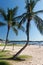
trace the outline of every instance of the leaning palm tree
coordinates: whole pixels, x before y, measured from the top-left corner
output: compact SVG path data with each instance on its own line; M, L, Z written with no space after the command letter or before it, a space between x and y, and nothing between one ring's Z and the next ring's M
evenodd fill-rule
M43 30L42 32L43 26L43 20L36 14L43 13L43 10L38 11L34 12L33 10L38 1L41 1L39 0L26 0L26 5L25 9L26 7L26 12L21 15L22 17L21 16L21 20L19 24L20 24L20 26L24 23L26 22L26 29L27 41L25 45L24 44L23 48L18 51L18 52L12 57L15 58L27 47L29 40L29 35L30 23L32 19L33 19L36 25L40 32L41 33L43 34ZM24 16L22 16L22 15L23 15Z
M19 25L19 22L16 22L19 20L17 18L19 17L16 17L16 15L18 7L16 7L12 9L8 9L7 13L4 11L6 10L0 9L0 13L1 17L3 17L5 21L6 22L1 22L0 20L0 26L7 25L7 33L6 38L5 45L2 51L4 50L6 46L8 41L8 37L10 29L11 27L16 34L17 35L18 34L18 30L17 26ZM22 28L24 27L19 27L19 28L23 30Z

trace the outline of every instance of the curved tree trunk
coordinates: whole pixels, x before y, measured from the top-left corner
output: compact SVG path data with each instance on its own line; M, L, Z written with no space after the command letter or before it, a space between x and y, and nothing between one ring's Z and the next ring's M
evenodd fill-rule
M29 30L30 20L28 20L26 27L26 28L27 40L26 44L23 46L24 47L20 49L13 57L14 60L25 48L26 48L28 44L29 38Z
M8 40L8 36L10 27L8 25L8 29L6 39L4 48L1 50L4 51L5 50Z

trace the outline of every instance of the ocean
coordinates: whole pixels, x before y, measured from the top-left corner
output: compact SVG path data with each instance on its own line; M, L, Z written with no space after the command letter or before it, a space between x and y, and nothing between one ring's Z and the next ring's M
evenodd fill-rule
M31 45L43 45L43 41L29 41L28 44ZM10 43L13 44L11 43L18 44L26 44L26 41L11 41L8 43Z

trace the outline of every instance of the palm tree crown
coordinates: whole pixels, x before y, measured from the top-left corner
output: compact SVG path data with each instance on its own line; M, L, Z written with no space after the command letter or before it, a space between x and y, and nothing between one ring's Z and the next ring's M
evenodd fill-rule
M7 25L10 29L10 27L14 27L13 28L15 31L17 35L17 31L16 26L18 25L18 21L17 23L16 19L14 19L16 14L17 8L16 6L14 9L8 9L7 13L5 13L5 11L1 9L0 8L0 12L6 22L0 22L1 27L3 25Z
M36 14L43 13L43 10L41 10L34 12L33 10L38 1L41 1L39 0L26 0L26 4L25 9L26 7L26 12L22 14L23 16L21 18L20 25L22 25L22 23L26 22L27 18L28 19L31 21L33 19L37 26L37 27L42 34L43 34L43 29L42 31L43 27L43 20Z

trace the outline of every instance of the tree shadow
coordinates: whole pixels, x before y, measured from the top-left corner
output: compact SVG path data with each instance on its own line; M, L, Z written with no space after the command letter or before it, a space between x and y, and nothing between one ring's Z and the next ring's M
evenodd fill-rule
M18 57L14 57L16 58L8 58L8 60L12 60L19 61L24 61L26 60Z
M0 61L0 65L10 65L8 62L4 61Z
M18 57L14 58L10 57L11 58L0 58L0 60L9 60L20 61L24 61L26 60Z

